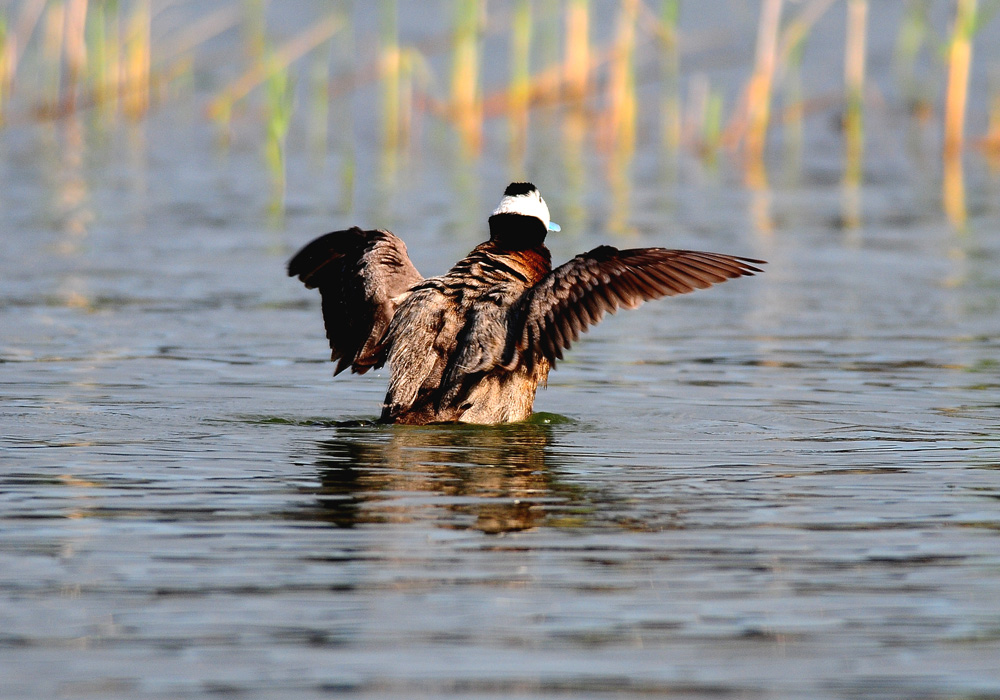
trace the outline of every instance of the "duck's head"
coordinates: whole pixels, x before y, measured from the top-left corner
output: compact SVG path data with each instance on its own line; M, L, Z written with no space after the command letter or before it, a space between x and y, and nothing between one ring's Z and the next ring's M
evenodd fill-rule
M550 219L548 207L535 186L527 182L514 182L507 187L497 207L489 218L491 240L513 247L527 247L542 244L548 231L559 231L560 227Z

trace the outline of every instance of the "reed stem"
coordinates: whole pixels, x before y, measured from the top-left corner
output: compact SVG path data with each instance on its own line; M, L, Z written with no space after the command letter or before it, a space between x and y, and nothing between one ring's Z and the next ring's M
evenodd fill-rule
M783 0L764 0L758 25L755 65L754 72L748 85L746 98L748 130L746 141L746 155L750 161L761 161L764 152L770 116L770 106L777 51L778 32L782 10Z
M636 25L639 7L639 0L622 0L619 15L615 43L609 70L603 144L606 149L614 148L629 151L634 149L636 106L634 64Z
M590 48L589 25L590 15L589 0L568 0L565 11L565 55L563 71L565 96L570 100L581 101L587 95L590 69Z
M125 89L123 104L125 114L135 120L142 118L148 112L150 101L150 72L151 50L150 44L151 28L151 12L148 0L137 0L129 21L125 49L126 64L124 69Z
M466 149L470 153L478 152L481 144L482 120L482 108L479 87L479 46L480 9L479 0L455 0L455 28L451 83L451 110Z
M287 63L281 64L272 56L266 56L265 62L273 64L268 71L268 77L266 83L267 107L267 124L264 150L266 160L272 181L272 193L269 210L274 220L278 219L283 211L286 188L286 169L285 146L293 109L294 95L294 86Z
M945 106L944 133L944 149L946 156L960 152L964 144L964 132L968 85L972 54L972 39L976 29L977 11L977 0L956 0L956 8L952 34L948 49L948 79Z
M13 38L9 31L5 15L0 15L0 126L3 126L6 103L13 84L12 62L14 45Z
M67 92L62 109L69 113L75 111L78 94L81 80L87 68L86 25L88 5L88 0L69 0L65 19L66 23L64 45L64 53L67 69Z
M48 102L50 110L54 113L58 113L58 106L61 102L62 68L62 49L65 38L65 5L60 1L49 6L45 16L43 46L44 66L43 70L45 74L43 84L50 94Z
M918 85L915 75L915 65L920 52L927 39L928 33L927 0L908 0L906 10L897 35L894 51L894 61L896 74L902 85L904 94L911 103L915 103L920 98Z
M329 122L330 112L330 92L329 88L330 76L331 52L327 51L317 51L309 72L309 114L308 137L310 161L316 171L320 171L325 160L328 149Z
M846 147L846 162L844 178L845 185L856 188L860 186L863 174L864 131L863 126L863 110L865 83L865 71L866 37L868 4L867 0L848 0L847 9L847 30L845 44L845 58L844 71L846 106L844 124ZM857 216L847 217L853 227L859 223Z
M380 45L379 50L380 58L382 125L382 146L385 153L394 153L398 150L400 126L400 50L398 36L397 6L395 0L380 0Z
M1000 165L1000 78L994 82L991 92L987 131L982 141L982 145L990 160L993 167Z
M961 231L965 229L967 221L967 214L963 163L960 150L945 153L942 182L942 203L944 211L950 223L956 230Z
M680 0L663 0L660 19L660 25L663 31L662 40L663 45L661 61L661 67L663 74L665 96L663 100L663 137L664 143L670 152L675 153L680 148L682 127L682 110L680 96L680 60L678 28L679 24Z
M531 0L517 0L511 30L510 67L511 81L508 93L508 110L510 129L510 145L509 154L512 173L512 177L523 177L523 160L527 146L528 116L531 86L530 62L533 24Z

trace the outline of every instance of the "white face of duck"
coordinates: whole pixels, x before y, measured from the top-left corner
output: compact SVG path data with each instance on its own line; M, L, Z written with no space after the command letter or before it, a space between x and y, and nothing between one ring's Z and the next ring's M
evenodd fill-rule
M541 220L549 231L561 231L560 226L551 220L547 205L537 189L529 183L512 183L507 189L497 208L493 211L493 215L504 214L515 214L535 217Z

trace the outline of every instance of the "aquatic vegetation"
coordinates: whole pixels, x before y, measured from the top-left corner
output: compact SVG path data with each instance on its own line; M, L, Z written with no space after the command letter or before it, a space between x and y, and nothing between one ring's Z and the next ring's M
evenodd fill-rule
M700 5L672 0L627 0L598 8L587 0L493 3L476 0L452 0L439 12L437 33L415 41L399 16L413 7L390 0L377 3L377 40L371 42L349 3L338 2L297 29L275 21L283 10L261 0L206 5L189 1L165 3L154 0L19 0L0 6L0 124L55 119L90 110L99 124L111 129L120 117L135 122L210 71L223 78L205 104L205 114L219 125L223 143L228 141L234 116L261 115L259 135L269 170L279 184L284 134L302 111L310 123L310 149L323 150L333 105L376 82L379 86L379 136L384 174L393 172L399 156L414 148L415 127L426 113L452 133L468 158L478 159L489 119L506 119L510 168L516 175L524 166L531 109L555 105L568 139L579 133L605 153L608 181L626 200L636 132L643 116L656 110L662 146L668 154L687 153L712 168L721 156L740 164L750 189L766 187L769 143L779 130L792 158L801 151L804 119L830 108L841 111L845 187L858 187L864 176L866 95L887 95L868 73L866 46L874 6L866 0L763 0L733 29L721 22L710 32L688 28ZM989 122L985 132L968 136L969 84L976 65L972 40L992 18L994 6L963 0L947 4L910 0L897 15L894 66L906 112L921 124L941 124L943 209L957 226L964 220L960 164L949 163L971 142L994 154L1000 141L1000 97L973 105ZM836 21L832 7L844 11L844 87L841 95L815 90L818 77L805 59L817 31ZM727 69L744 72L738 95L691 56L715 55L714 61L733 62L724 48L753 39L753 60ZM500 70L485 45L505 35L506 71ZM927 80L918 65L930 53L937 73ZM295 100L296 85L308 85L310 100ZM353 182L350 158L345 158L342 181ZM238 55L218 49L220 41L239 47ZM994 58L983 52L979 63L991 71ZM945 89L938 101L932 93L936 79Z

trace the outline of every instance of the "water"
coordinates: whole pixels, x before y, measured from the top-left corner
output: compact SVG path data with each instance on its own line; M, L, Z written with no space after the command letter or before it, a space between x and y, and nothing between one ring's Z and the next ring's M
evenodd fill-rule
M53 125L21 124L0 132L0 209L5 250L0 258L0 698L262 698L361 697L1000 698L1000 320L1000 216L997 177L971 157L966 170L969 222L958 232L941 212L934 154L922 162L873 117L859 226L847 225L851 196L840 183L840 147L825 118L811 122L800 175L783 183L779 156L770 189L748 191L727 164L714 171L684 156L672 172L654 146L640 147L630 169L626 232L607 232L622 204L601 168L588 168L580 185L564 170L558 108L537 113L529 166L565 232L549 241L558 262L601 243L694 247L768 259L766 273L608 318L578 343L539 393L533 424L484 428L375 426L387 373L331 378L317 297L284 276L284 260L313 236L353 222L394 227L424 274L439 273L481 239L485 217L507 182L502 122L491 125L482 162L462 165L429 125L428 146L375 188L360 187L351 210L341 209L336 148L319 175L311 168L302 133L291 135L288 210L282 225L268 224L269 183L249 137L219 151L213 130L183 101L161 107L145 124L98 139L86 119ZM380 167L361 141L358 178ZM584 163L604 163L599 153L583 152Z

